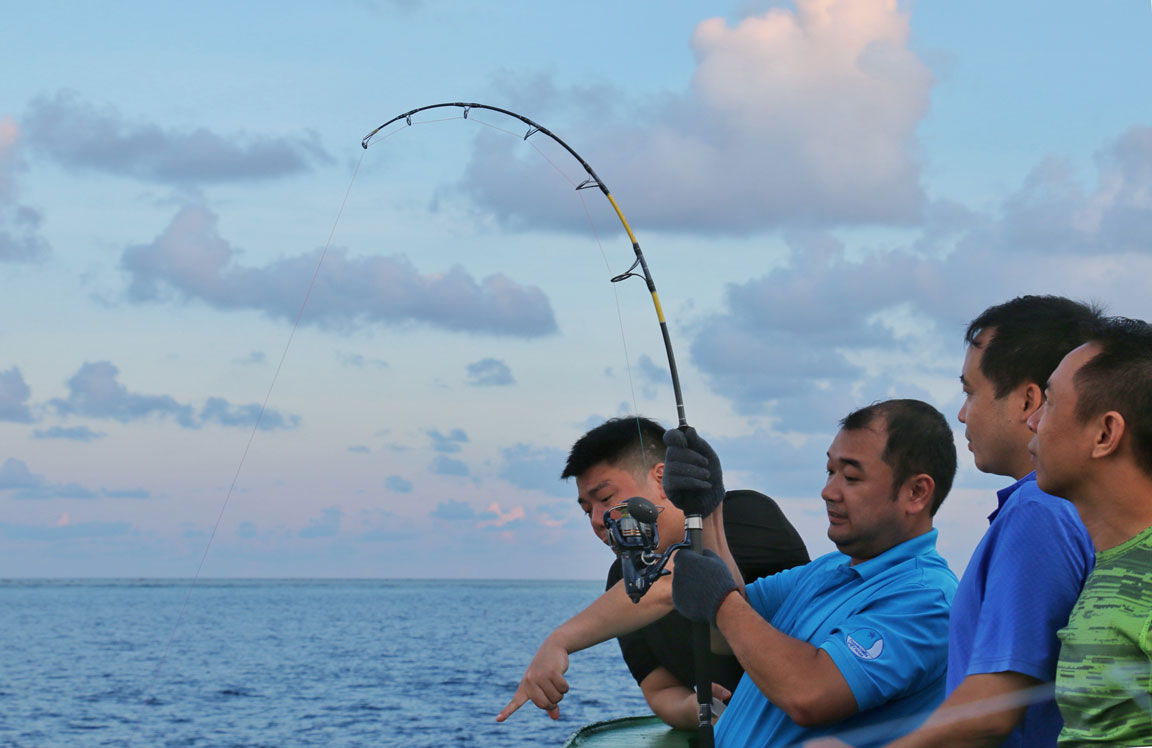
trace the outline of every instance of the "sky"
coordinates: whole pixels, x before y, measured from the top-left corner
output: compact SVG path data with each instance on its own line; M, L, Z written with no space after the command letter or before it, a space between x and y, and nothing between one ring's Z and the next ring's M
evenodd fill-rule
M633 262L631 246L601 193L574 189L587 175L551 141L494 112L434 110L387 129L365 150L359 141L384 121L422 105L465 100L515 110L550 129L580 153L612 191L643 247L668 318L689 420L719 451L728 488L755 488L776 497L815 554L829 551L821 493L825 449L848 410L888 396L929 400L953 421L962 460L956 486L937 517L940 550L959 575L1006 480L976 472L957 421L964 326L987 306L1030 292L1101 301L1111 313L1148 319L1152 263L1152 7L1143 2L829 0L564 4L365 0L333 3L50 3L7 5L0 36L0 159L0 569L0 577L327 577L601 578L609 560L559 475L570 444L603 418L641 413L673 426L677 417L655 314L642 281L609 282Z

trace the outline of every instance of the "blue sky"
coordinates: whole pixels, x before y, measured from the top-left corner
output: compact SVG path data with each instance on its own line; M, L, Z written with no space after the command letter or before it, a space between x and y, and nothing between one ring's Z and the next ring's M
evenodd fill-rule
M401 0L385 2L243 4L55 3L10 8L0 38L0 80L0 371L0 576L192 576L220 519L202 574L213 576L482 577L599 578L607 559L558 475L568 445L595 421L636 411L671 423L676 418L655 318L642 283L608 283L631 263L631 249L600 194L570 189L581 169L538 135L525 144L522 125L488 114L406 128L362 151L360 138L396 113L442 101L477 101L522 112L568 140L610 185L645 250L672 328L689 419L718 446L730 487L758 488L778 498L815 552L828 550L820 498L823 456L838 419L852 407L886 396L921 396L955 417L964 324L986 306L1022 293L1057 293L1104 302L1113 313L1147 318L1152 236L1152 100L1147 96L1152 10L1143 3L852 1L545 5ZM957 487L939 515L942 550L958 572L968 560L1001 480L977 474L965 452ZM292 325L329 233L332 244L283 365ZM248 437L279 365L262 428Z

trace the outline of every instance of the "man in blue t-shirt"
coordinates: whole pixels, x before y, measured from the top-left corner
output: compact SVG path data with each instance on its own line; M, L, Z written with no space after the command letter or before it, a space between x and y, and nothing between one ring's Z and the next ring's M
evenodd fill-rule
M983 472L1010 477L1016 482L998 492L998 506L989 516L989 528L977 547L960 582L953 605L949 636L947 699L921 729L891 744L888 748L926 748L938 746L1003 746L1011 748L1042 748L1055 746L1062 721L1051 691L1060 644L1056 633L1066 623L1094 560L1093 544L1073 504L1038 489L1028 445L1032 437L1027 421L1043 404L1045 383L1064 356L1085 341L1089 326L1101 316L1097 309L1057 296L1024 296L987 309L969 324L965 337L968 346L960 378L965 398L958 414L977 468Z
M688 514L704 515L705 554L684 550L677 553L672 584L675 607L687 619L709 622L718 634L713 649L731 649L746 671L715 729L719 748L786 746L832 734L859 746L871 746L912 729L944 698L948 614L957 580L936 551L932 518L950 488L956 469L956 451L948 421L930 405L916 400L889 400L857 410L845 418L828 451L828 478L822 494L829 521L828 536L839 549L808 564L742 585L723 531L723 485L719 458L692 429L668 431L663 484L668 498Z

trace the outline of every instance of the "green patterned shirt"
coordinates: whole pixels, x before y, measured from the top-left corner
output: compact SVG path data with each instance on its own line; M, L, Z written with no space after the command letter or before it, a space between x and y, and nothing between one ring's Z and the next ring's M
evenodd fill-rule
M1056 676L1056 699L1065 723L1057 741L1060 748L1079 746L1152 746L1152 526L1126 542L1096 554L1096 566L1088 578L1066 626L1058 632L1061 644Z

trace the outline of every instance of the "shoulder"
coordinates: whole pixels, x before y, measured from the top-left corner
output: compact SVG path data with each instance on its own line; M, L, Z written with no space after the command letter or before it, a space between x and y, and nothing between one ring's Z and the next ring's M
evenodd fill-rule
M941 601L949 606L958 586L958 579L943 557L933 549L929 551L909 558L880 573L875 580L875 597L908 596L909 601L913 598L921 601L925 599Z
M1075 507L1071 502L1044 492L1032 480L1024 483L1008 498L992 526L999 533L1026 533L1031 541L1045 545L1065 542L1068 537L1079 538L1090 551L1091 547L1090 539Z
M724 501L724 511L726 524L731 519L738 519L748 516L756 516L766 514L784 516L782 511L774 499L767 495L757 491L742 489L726 491Z

